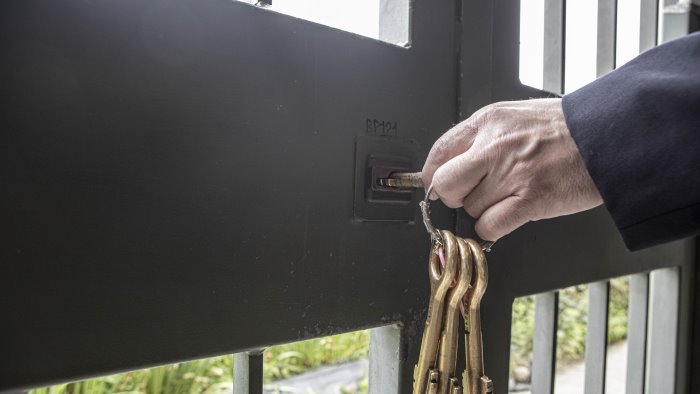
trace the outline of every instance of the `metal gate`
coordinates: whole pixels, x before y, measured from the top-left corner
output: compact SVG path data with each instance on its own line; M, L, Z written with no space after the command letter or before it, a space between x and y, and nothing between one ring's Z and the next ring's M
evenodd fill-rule
M224 0L85 1L21 0L3 2L0 14L2 105L0 148L0 308L3 312L0 340L0 390L19 389L206 356L235 353L237 389L260 393L262 360L254 351L268 345L383 325L372 334L370 392L409 392L429 292L425 272L429 238L416 220L415 195L387 195L368 186L374 176L391 167L418 168L433 141L452 124L489 102L547 95L518 81L518 1L412 1L410 46L402 48L236 2ZM650 393L689 392L691 311L695 261L694 241L683 241L634 253L627 252L605 210L599 209L585 214L531 224L502 240L490 255L490 286L483 303L486 369L499 391L507 387L511 305L515 297L538 293L538 327L533 382L538 392L551 392L556 289L574 284L595 282L590 295L604 306L607 278L634 273L636 320L629 335L646 351L638 370ZM563 83L563 0L547 0L546 89L559 94ZM435 222L469 235L473 223L462 214L436 210ZM643 1L645 41L655 43L657 14L654 2ZM606 325L591 318L591 360L605 356L599 335ZM603 23L599 29L599 53L609 53L615 32ZM663 17L676 32L688 30L688 13ZM614 1L600 0L600 16L611 24ZM591 387L600 387L596 368L589 369ZM648 277L645 271L667 268Z

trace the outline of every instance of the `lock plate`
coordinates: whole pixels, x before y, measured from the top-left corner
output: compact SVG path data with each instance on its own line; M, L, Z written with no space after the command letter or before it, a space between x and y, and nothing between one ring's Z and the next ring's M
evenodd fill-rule
M416 191L393 188L381 185L378 180L387 177L394 172L418 171L420 150L415 140L392 137L358 136L356 140L355 158L354 219L358 221L393 221L414 223L417 218L419 195Z

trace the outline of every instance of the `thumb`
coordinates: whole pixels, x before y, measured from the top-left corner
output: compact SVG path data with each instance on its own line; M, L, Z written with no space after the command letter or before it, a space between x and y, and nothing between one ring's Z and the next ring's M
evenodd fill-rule
M511 195L490 207L480 216L475 225L475 230L481 239L488 241L495 241L513 231L528 222L534 219L531 208L528 201L518 196Z

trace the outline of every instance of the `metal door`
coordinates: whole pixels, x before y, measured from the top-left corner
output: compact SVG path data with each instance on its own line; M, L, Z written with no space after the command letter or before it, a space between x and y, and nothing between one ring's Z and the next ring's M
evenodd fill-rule
M23 388L200 357L244 351L274 344L386 324L400 324L396 381L385 386L407 393L419 345L428 289L426 274L428 238L403 197L372 195L366 184L375 159L416 167L439 134L479 107L497 100L535 97L547 94L521 85L517 78L519 7L514 1L412 1L410 48L398 47L239 3L221 0L89 1L5 0L0 13L2 99L0 153L0 307L4 313L1 333L0 390ZM659 382L678 381L669 391L686 392L691 290L694 276L694 244L681 242L636 253L627 253L606 213L601 209L581 215L531 224L500 242L489 257L491 282L483 305L486 369L500 393L507 385L511 303L515 297L670 266L680 274L664 294L677 294L677 331L649 348L673 347L661 353L674 367L660 372ZM436 209L436 223L470 235L471 220ZM561 47L551 47L553 59L561 61ZM561 30L561 17L550 27Z
M0 308L3 312L0 371L0 389L21 388L242 350L384 324L402 323L408 333L408 357L415 356L414 336L419 335L428 288L424 277L428 240L422 226L410 220L381 221L355 215L354 187L357 137L379 134L380 147L366 154L392 153L392 145L417 145L412 162L421 163L433 140L457 119L456 5L452 2L416 2L412 7L410 48L403 48L228 0L85 1L25 0L3 2L0 14L2 105L0 228ZM391 131L374 127L374 119L392 124Z

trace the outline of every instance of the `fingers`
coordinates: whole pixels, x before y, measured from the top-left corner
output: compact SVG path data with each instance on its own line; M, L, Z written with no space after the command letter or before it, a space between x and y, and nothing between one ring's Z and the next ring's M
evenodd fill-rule
M423 180L426 190L432 182L435 171L445 163L469 149L473 144L477 129L472 118L470 118L465 121L455 126L438 139L432 147L422 170Z
M462 206L464 200L486 175L487 166L485 161L482 156L477 154L472 150L467 151L449 160L435 171L432 181L433 191L442 201L445 205L451 208L457 208Z
M484 177L478 185L464 198L462 203L465 210L472 218L478 219L484 212L488 208L504 199L512 194L513 190L509 185L502 184L500 177L490 173Z
M487 241L495 241L513 231L533 219L532 213L532 209L529 205L528 201L518 196L512 195L486 209L476 222L475 229L480 238Z

